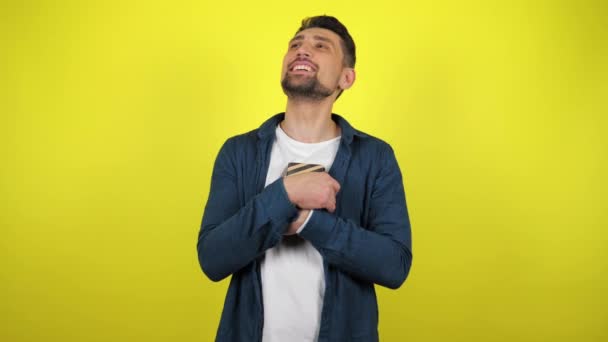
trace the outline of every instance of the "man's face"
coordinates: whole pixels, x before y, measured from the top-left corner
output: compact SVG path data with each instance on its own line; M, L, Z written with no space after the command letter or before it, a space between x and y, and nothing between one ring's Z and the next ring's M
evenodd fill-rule
M298 33L289 43L287 52L283 59L281 83L285 94L291 98L322 99L332 95L338 89L344 67L343 62L344 57L341 45L341 38L332 31L321 28L309 28Z

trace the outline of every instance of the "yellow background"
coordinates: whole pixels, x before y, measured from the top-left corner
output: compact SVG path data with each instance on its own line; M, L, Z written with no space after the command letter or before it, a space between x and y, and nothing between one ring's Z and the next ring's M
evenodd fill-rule
M397 291L378 288L381 341L608 341L608 243L606 198L608 86L608 6L605 1L372 1L247 2L193 1L3 1L0 10L0 192L0 341L211 341L215 334L228 281L213 283L200 272L195 247L201 216L208 193L212 163L221 144L228 137L258 127L268 116L284 110L285 99L279 84L281 59L302 17L326 13L337 16L349 29L358 47L357 83L337 101L334 111L345 116L355 127L384 139L393 145L403 172L413 232L414 264L407 282Z

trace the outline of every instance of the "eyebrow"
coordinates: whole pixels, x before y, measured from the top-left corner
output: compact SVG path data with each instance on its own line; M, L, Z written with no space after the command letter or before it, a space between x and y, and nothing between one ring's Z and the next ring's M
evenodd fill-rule
M326 37L319 35L315 35L314 34L313 39L323 41L328 43L332 45L333 46L335 46L334 42L330 39ZM302 40L304 39L304 35L300 35L302 34L296 36L289 41L289 44L297 40Z

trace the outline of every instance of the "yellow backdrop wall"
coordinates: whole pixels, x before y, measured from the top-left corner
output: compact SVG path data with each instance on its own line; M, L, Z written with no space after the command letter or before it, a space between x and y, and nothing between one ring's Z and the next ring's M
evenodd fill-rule
M403 172L413 234L414 264L407 282L397 292L378 287L382 341L608 341L608 243L606 194L608 87L608 7L606 1L311 1L307 2L131 1L4 1L0 13L0 193L0 341L212 341L216 330L228 281L212 284L199 269L195 248L202 211L207 197L213 160L224 139L254 128L271 115L284 110L285 99L279 84L280 64L288 42L304 16L328 14L338 17L348 27L358 46L357 81L337 102L334 111L346 117L355 127L391 142Z

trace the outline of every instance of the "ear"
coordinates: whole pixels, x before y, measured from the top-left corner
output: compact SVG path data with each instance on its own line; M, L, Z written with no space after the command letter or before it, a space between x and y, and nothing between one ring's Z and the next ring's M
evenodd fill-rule
M356 74L354 69L349 67L347 67L343 69L342 74L340 78L339 85L340 89L344 90L350 88L353 84L354 83L356 78Z

